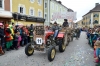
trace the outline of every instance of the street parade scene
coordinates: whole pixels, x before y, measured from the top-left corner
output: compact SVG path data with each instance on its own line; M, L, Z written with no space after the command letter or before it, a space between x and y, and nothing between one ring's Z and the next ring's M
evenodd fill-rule
M95 0L95 1L88 0L88 2L92 1L90 2L92 3L87 3L86 4L84 0L75 0L77 1L69 0L71 1L65 0L0 0L0 66L100 66L100 3L99 5L100 1L99 0Z

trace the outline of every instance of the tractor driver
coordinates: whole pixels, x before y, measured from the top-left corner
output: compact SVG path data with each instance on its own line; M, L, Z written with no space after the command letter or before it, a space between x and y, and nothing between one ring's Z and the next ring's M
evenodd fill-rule
M56 38L59 32L60 28L57 23L58 22L54 22L53 26L51 28L54 32L54 40Z
M65 27L69 27L68 20L66 19L65 18L62 26Z

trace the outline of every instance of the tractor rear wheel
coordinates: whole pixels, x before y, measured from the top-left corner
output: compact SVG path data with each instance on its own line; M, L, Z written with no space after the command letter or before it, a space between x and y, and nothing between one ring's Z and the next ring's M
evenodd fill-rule
M63 38L62 40L60 40L59 46L59 50L60 52L64 52L66 48L66 44L64 44L64 40L65 41Z

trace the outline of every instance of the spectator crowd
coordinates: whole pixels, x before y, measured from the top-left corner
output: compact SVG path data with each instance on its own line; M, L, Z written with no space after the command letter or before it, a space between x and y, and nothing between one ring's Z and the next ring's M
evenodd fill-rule
M5 52L5 50L10 51L10 50L14 50L14 49L18 50L18 47L19 49L21 45L22 47L29 43L30 41L30 36L33 36L33 30L34 32L33 24L29 25L31 26L26 26L16 25L13 23L6 24L0 23L0 54L4 54Z

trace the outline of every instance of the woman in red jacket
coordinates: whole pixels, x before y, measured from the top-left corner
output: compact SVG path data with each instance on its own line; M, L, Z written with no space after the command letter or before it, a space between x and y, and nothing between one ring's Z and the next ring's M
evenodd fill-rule
M9 51L12 46L12 44L11 39L12 41L11 35L11 31L8 24L5 25L5 31L4 29L5 35L6 47L7 51Z

